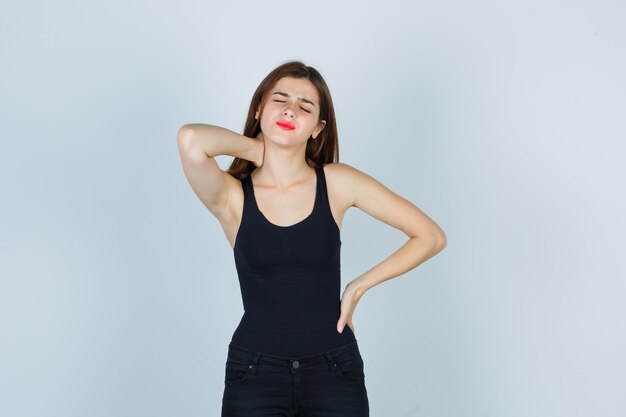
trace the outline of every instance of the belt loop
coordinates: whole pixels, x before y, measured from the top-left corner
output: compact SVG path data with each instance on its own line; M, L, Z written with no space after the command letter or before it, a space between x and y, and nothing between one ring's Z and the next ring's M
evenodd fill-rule
M251 360L250 367L251 368L250 371L252 374L256 375L258 371L258 364L261 356L259 353L255 352L254 352Z
M337 367L337 365L332 353L328 352L324 353L324 354L328 362L330 372L331 371L335 371Z

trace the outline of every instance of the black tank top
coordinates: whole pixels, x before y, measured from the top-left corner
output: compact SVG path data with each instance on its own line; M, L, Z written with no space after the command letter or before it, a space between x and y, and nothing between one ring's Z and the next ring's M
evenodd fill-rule
M339 333L336 328L340 315L340 252L341 248L340 231L332 215L329 203L324 169L315 167L317 183L314 207L309 216L297 223L289 226L279 226L272 223L261 213L257 205L250 175L241 180L244 193L244 204L242 218L233 249L244 309L244 313L238 326L232 335L231 344L262 353L288 358L308 356L350 343L357 339L349 326L345 325L343 333Z

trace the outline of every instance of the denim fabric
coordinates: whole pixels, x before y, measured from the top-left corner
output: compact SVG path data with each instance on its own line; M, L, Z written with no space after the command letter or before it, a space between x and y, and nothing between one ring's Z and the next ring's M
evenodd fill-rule
M365 384L364 363L356 340L346 345L315 355L298 358L286 358L263 354L230 344L225 367L224 388L221 417L369 417L369 403Z

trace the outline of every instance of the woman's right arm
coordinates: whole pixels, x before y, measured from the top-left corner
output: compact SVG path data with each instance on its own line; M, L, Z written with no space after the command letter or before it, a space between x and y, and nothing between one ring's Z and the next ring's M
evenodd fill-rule
M230 193L236 187L241 187L239 180L222 170L213 157L220 155L227 155L251 161L257 166L262 165L264 148L262 138L253 139L239 134L228 129L217 126L204 124L185 124L179 130L177 136L177 143L185 175L194 192L207 208L215 215L220 217L229 209Z

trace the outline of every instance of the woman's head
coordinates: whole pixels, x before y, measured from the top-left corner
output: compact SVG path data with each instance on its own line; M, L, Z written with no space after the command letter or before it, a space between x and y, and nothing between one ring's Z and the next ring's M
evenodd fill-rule
M316 88L311 81L305 78L297 78L288 76L279 79L275 85L266 93L263 102L259 104L255 113L255 119L260 121L260 127L267 144L268 139L279 144L284 144L288 146L299 145L305 145L309 139L315 140L327 122L320 117L320 99Z
M306 142L305 161L312 167L319 167L326 163L337 162L339 158L336 120L331 95L323 78L317 70L298 61L292 61L281 65L269 73L256 89L251 101L244 129L243 135L255 139L262 129L265 139L269 134L274 141ZM256 168L252 162L236 157L227 172L241 180ZM284 130L275 122L286 121L296 126L294 130Z

